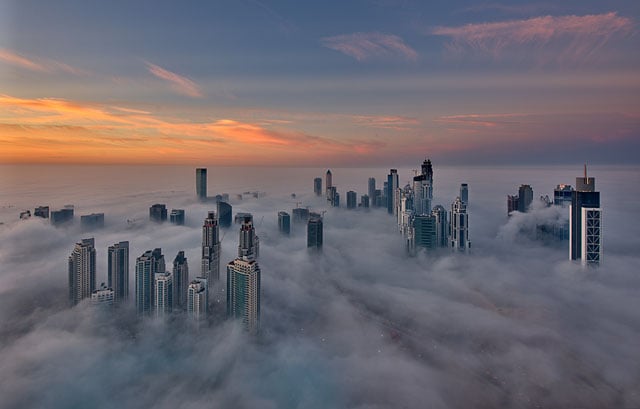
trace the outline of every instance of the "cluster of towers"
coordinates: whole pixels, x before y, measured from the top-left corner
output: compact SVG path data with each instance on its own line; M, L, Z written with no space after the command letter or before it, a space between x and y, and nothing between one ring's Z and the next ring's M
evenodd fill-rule
M207 214L202 229L202 253L200 274L190 281L188 263L184 251L179 251L173 261L172 269L167 269L161 247L146 251L135 260L135 305L139 316L165 317L175 311L186 311L189 316L199 322L207 317L211 304L208 293L219 286L220 277L221 244L218 218L213 210ZM96 252L94 238L82 240L76 244L68 260L69 284L69 301L72 306L87 298L91 298L93 304L108 306L126 303L129 297L129 243L125 240L108 247L108 284L96 289ZM259 251L259 240L255 232L252 215L243 213L240 228L238 252L237 258L227 264L227 316L241 320L244 328L252 334L259 330L260 310L260 269L257 262Z
M460 187L460 194L452 204L449 215L442 205L432 206L433 200L433 169L431 161L427 159L422 163L420 172L414 176L412 182L400 187L397 169L391 169L386 181L385 192L388 213L396 217L398 228L404 238L408 253L414 255L419 248L430 249L446 247L463 252L469 251L470 245L468 230L469 226L467 210L468 200L468 185L464 182Z

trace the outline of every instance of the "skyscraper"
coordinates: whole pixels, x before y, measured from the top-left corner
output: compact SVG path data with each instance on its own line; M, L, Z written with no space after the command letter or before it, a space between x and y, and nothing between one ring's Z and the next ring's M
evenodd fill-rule
M178 225L184 225L185 223L185 210L183 209L172 209L170 215L170 223Z
M221 246L218 221L215 212L209 211L203 225L202 232L202 251L201 272L201 276L206 280L208 285L218 282L220 279L220 264Z
M60 226L69 222L73 221L74 215L74 205L67 205L62 209L56 210L50 212L50 221L52 225L56 226Z
M389 214L394 214L396 206L396 191L399 186L399 180L398 176L397 169L390 169L390 172L387 178L387 210Z
M288 235L290 234L290 216L287 212L283 211L279 211L281 212L278 212L278 223L279 231L281 234Z
M159 272L154 274L154 309L156 318L161 318L171 313L173 306L173 275L169 272Z
M314 217L309 219L307 226L307 248L313 248L318 250L322 248L323 242L323 219L318 217Z
M421 174L417 175L413 178L413 191L414 195L413 202L413 208L416 215L429 215L431 212L431 206L433 198L433 172L432 165L430 160L425 159L425 160L421 166Z
M510 216L513 212L518 210L519 206L519 196L517 195L507 195L507 208L508 216Z
M437 236L437 222L436 217L431 214L427 215L418 215L413 219L414 235L415 247L431 249L438 247Z
M470 247L470 242L468 236L468 216L466 212L466 205L461 201L460 197L457 197L455 202L452 204L450 216L450 246L452 250L468 252Z
M468 198L468 184L466 183L462 183L460 186L460 197L462 202L467 206L469 205Z
M361 201L360 206L365 209L368 209L370 206L370 197L367 195L362 195L361 197Z
M327 170L325 177L326 193L326 197L328 201L332 201L331 190L332 186L332 174L330 170Z
M436 230L436 241L438 247L449 247L449 226L447 220L447 212L445 208L440 205L435 205L432 210L432 214L435 218Z
M49 213L50 209L49 206L39 206L34 209L34 215L35 217L39 217L47 219L49 218Z
M136 307L139 315L149 315L154 305L154 289L155 273L165 273L165 263L161 248L156 249L147 251L142 255L136 259L136 269L135 273L136 285Z
M595 178L588 178L585 164L584 177L576 177L576 189L570 193L572 198L570 209L570 259L573 260L581 259L584 265L598 265L602 256L602 227L601 223L602 215L602 209L600 209L600 193L595 190Z
M196 191L197 197L201 200L206 200L207 196L207 168L196 168Z
M355 191L348 191L346 197L347 195L347 209L355 209L357 206L357 195Z
M319 177L318 177L314 179L314 192L316 196L321 196L322 194L322 179Z
M189 274L188 263L184 251L179 251L176 256L173 262L173 268L172 272L173 278L173 308L180 310L186 309L187 299L187 286L189 282Z
M88 215L81 215L80 220L81 224L81 228L86 231L91 229L104 228L104 213L93 213Z
M217 211L219 226L223 228L230 228L232 221L232 206L226 202L220 200L217 204Z
M241 320L244 329L250 333L254 334L258 332L260 319L260 300L261 272L256 259L256 251L257 238L251 221L247 220L240 229L238 252L238 257L227 265L227 316Z
M375 199L376 195L376 182L375 178L371 177L368 180L368 195L370 202L371 207L376 207L376 203Z
M92 292L91 297L91 303L95 306L103 306L108 307L113 306L115 297L113 289L108 287L102 282L100 288Z
M571 206L572 198L573 187L570 185L562 184L558 184L554 190L553 204L561 207L566 208Z
M309 217L309 209L307 208L301 208L299 207L292 210L293 217L293 221L294 225L304 224L308 221Z
M108 287L113 289L114 295L115 303L122 303L127 301L129 297L129 241L122 241L120 242L108 247Z
M192 280L187 289L187 312L190 317L196 320L201 320L206 318L208 306L208 288L206 279L198 277L198 278Z
M524 185L524 184L519 187L518 198L518 211L523 212L527 212L533 200L533 191L530 185Z
M166 205L162 204L155 204L150 207L149 212L149 216L151 221L159 222L163 222L167 220L167 212Z
M85 298L89 298L95 289L96 273L96 251L94 245L94 237L87 239L83 239L77 243L68 259L69 302L72 306L77 304Z

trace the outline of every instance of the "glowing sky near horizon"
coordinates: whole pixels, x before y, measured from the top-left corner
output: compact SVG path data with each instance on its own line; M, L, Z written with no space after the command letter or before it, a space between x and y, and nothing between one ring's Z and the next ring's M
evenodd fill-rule
M409 0L335 2L257 1L220 2L194 1L186 5L171 1L52 2L4 1L0 6L0 163L160 163L172 164L357 166L413 164L425 156L437 157L440 163L637 163L640 144L640 64L637 1L568 1L558 4L526 1L495 3L456 1L438 5Z

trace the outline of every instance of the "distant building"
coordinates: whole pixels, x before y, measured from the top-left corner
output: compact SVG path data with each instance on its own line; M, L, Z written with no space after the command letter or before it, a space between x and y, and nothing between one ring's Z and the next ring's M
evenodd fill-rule
M321 196L322 194L322 179L318 177L314 179L314 192L316 196Z
M183 209L172 209L170 215L170 223L177 225L184 225L185 223L185 210Z
M581 260L583 265L598 265L602 257L602 210L600 207L600 192L595 191L595 178L588 178L585 165L584 176L576 178L576 189L571 192L572 196L572 200L570 208L570 260Z
M209 211L202 228L202 244L201 277L205 279L207 285L211 285L211 283L217 283L220 279L220 269L221 245L218 220L215 212Z
M290 220L290 216L287 212L283 211L279 211L281 212L278 212L278 223L279 231L281 234L288 235L290 234L290 226L291 222Z
M327 189L327 199L331 207L339 207L339 195L337 191L337 187L333 186Z
M363 208L368 209L370 206L370 197L367 195L362 195L361 197L361 201L360 206Z
M559 184L554 190L553 205L559 206L563 208L567 208L571 206L573 189L571 185Z
M462 183L460 186L460 197L462 202L467 206L469 205L468 190L468 184L466 183Z
M382 190L376 188L374 196L372 199L372 207L382 207L383 205L383 199Z
M299 208L299 207L292 210L293 220L293 224L295 225L306 224L309 218L309 209L307 208Z
M371 207L376 207L375 196L376 198L376 182L375 178L371 177L368 180L368 197L370 201Z
M206 318L208 306L208 288L206 279L199 277L190 282L187 289L187 312L190 317L196 320L202 320Z
M307 226L307 247L310 248L321 249L323 245L323 222L322 218L315 217L310 219L309 220Z
M330 170L327 170L325 177L326 193L326 195L327 201L332 202L331 188L333 187L332 180L332 174Z
M507 212L509 217L514 211L518 211L519 205L519 199L518 195L507 195Z
M160 248L147 251L142 255L136 259L135 279L136 281L136 307L139 315L149 315L155 305L154 299L155 293L154 289L155 273L165 273L165 261Z
M224 228L228 228L231 226L232 218L232 206L224 201L218 201L217 205L217 209L218 221L220 227Z
M20 212L19 218L22 220L29 219L31 216L31 212L30 210L27 210Z
M173 304L173 275L169 272L160 272L154 274L154 306L155 316L159 319L168 315L172 312Z
M87 215L81 215L80 219L81 225L82 230L89 230L96 229L104 227L104 213L94 213Z
M347 194L347 209L355 209L357 206L357 195L355 191L348 191Z
M238 257L227 265L227 313L228 317L241 320L244 329L252 334L258 333L260 321L261 271L256 259L257 239L251 220L246 220L240 231L238 251Z
M91 297L91 303L95 306L104 306L109 307L114 305L115 298L113 289L106 286L105 283L102 283L99 289L92 292Z
M196 191L197 197L201 200L206 200L207 196L207 168L196 168Z
M149 212L149 217L151 221L160 222L165 222L167 219L167 212L166 205L162 204L155 204L150 207Z
M251 213L243 212L238 212L234 217L234 224L242 225L244 222L248 217L253 223L253 216Z
M396 204L395 193L399 186L399 180L398 176L397 169L390 169L390 172L387 178L387 188L386 192L387 202L387 210L389 214L394 214L396 208Z
M433 197L433 168L430 160L426 159L421 166L421 173L413 178L413 198L411 197L411 193L405 188L404 196L413 201L409 207L409 208L414 210L415 215L429 215L431 212L431 208ZM396 201L396 207L398 204Z
M184 251L179 251L176 256L173 262L173 268L172 272L173 278L173 308L179 310L183 310L187 308L187 288L189 281L189 272L188 263Z
M74 217L74 209L73 205L68 205L63 208L55 211L51 211L50 216L50 220L52 225L56 226L60 226L64 224L68 223L72 221Z
M533 200L533 191L530 185L521 185L519 189L518 196L518 211L523 212L527 212Z
M96 254L94 237L87 239L83 239L77 243L68 259L69 302L72 306L77 304L85 298L89 298L95 289L96 277Z
M47 219L49 218L49 206L40 206L35 208L34 215L35 217L39 217Z
M420 248L433 249L438 247L437 222L436 217L431 214L427 215L418 215L413 218L414 235L415 247Z
M432 214L435 219L436 233L436 242L438 247L449 247L449 226L447 218L447 212L445 208L440 205L435 205L432 210Z
M108 247L108 267L107 271L108 275L108 287L113 289L114 293L114 299L116 303L123 303L127 301L129 297L129 241L122 241L120 242Z
M453 204L452 204L450 216L450 245L451 249L465 252L469 252L470 244L468 233L468 216L466 212L466 206L458 196Z

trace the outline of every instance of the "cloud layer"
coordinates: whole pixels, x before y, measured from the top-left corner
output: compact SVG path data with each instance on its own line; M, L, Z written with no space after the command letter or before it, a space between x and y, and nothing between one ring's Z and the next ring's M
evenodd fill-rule
M417 60L419 54L412 48L404 43L403 39L396 35L385 34L377 32L364 33L360 32L358 33L348 34L322 38L321 43L323 46L343 53L360 61L376 58L398 58L408 60Z

